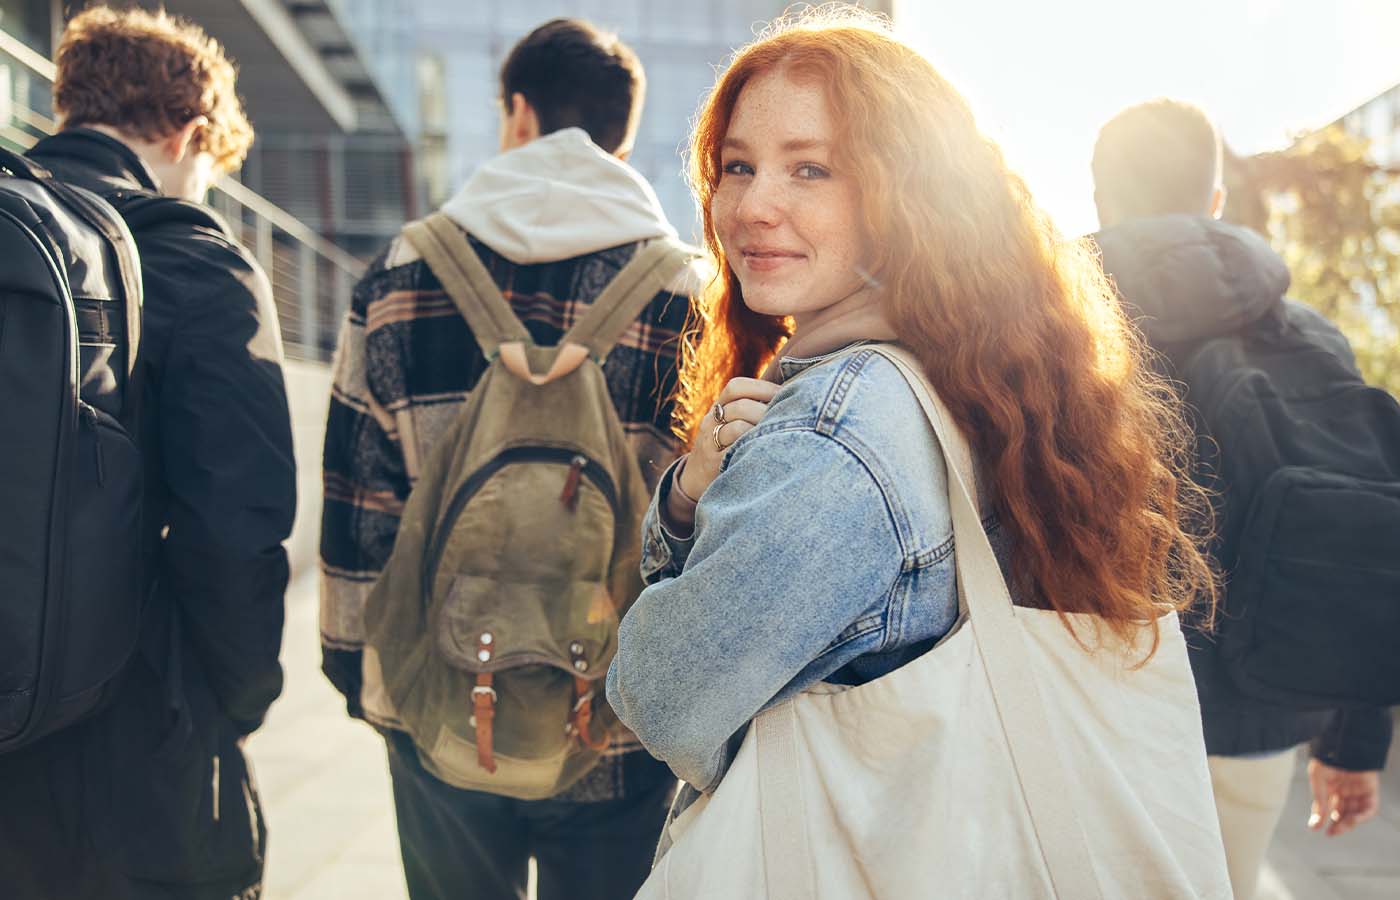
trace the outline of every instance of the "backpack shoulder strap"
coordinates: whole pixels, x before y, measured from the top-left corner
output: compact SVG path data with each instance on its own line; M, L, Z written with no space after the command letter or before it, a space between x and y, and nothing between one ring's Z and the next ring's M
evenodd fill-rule
M203 204L142 190L129 190L123 189L110 193L105 197L120 213L133 233L147 231L153 228L178 224L212 229L226 236L231 236L231 230L225 221L214 210Z
M112 251L123 296L125 349L124 362L127 387L123 400L123 418L134 423L140 392L133 387L137 378L136 359L140 343L143 288L140 266L130 229L119 212L104 198L58 179L46 168L24 156L0 148L0 170L6 170L23 179L41 184L85 224L99 234Z
M489 361L497 357L501 344L515 342L534 346L529 334L497 287L489 272L476 254L462 229L443 213L438 212L404 226L403 236L417 249L467 322L478 344Z
M699 255L697 251L673 238L658 238L643 245L597 297L584 315L562 339L561 344L572 343L586 347L593 358L600 361L605 358L625 331L637 318L656 294L668 287L688 264Z
M70 207L78 210L85 221L100 233L113 252L123 293L126 385L122 406L123 418L129 425L137 421L141 400L140 371L136 365L141 339L144 292L140 263L133 235L120 213L109 204L83 189L54 180L47 183L49 187L66 200Z

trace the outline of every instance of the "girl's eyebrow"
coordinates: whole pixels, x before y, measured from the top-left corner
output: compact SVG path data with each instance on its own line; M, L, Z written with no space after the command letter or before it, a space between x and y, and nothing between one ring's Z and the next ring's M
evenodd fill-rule
M818 138L799 138L786 141L779 148L785 152L797 152L815 149L827 149L830 145L830 141ZM750 152L751 149L747 143L738 138L726 137L721 144L721 148L741 152Z

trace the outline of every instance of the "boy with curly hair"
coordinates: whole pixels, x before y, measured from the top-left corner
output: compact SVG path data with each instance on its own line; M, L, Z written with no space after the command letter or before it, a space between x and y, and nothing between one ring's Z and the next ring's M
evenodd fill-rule
M288 562L282 543L290 532L295 502L295 472L276 314L268 277L202 200L215 178L239 166L254 136L235 93L236 70L219 45L196 26L160 12L93 7L70 20L59 45L53 101L62 129L28 154L62 180L98 193L125 216L141 255L144 296L138 364L144 385L139 437L146 479L142 509L146 604L140 644L106 709L0 760L0 870L5 898L241 900L260 896L267 833L242 745L281 690L280 645Z

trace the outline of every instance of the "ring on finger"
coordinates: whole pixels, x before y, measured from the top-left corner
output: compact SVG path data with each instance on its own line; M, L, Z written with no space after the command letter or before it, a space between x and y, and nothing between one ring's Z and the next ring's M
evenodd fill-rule
M716 423L721 426L727 423L723 404L720 402L716 402L713 407L712 414Z
M721 434L723 423L715 426L712 432L712 437L714 445L717 451L722 453L727 449L727 445L722 441Z

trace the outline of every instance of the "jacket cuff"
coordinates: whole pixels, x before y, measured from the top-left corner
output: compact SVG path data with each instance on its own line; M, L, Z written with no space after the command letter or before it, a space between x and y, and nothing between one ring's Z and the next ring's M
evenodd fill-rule
M685 537L676 536L664 523L662 511L669 499L677 469L685 457L681 457L669 467L661 476L643 522L643 544L641 564L641 576L649 584L658 580L679 576L694 544L694 533Z
M1381 707L1338 711L1326 730L1313 741L1311 747L1313 757L1328 765L1350 771L1378 771L1384 767L1392 738L1393 722L1389 710Z
M348 714L354 718L365 718L361 700L362 672L362 651L333 648L322 644L322 671L337 690L345 699Z

